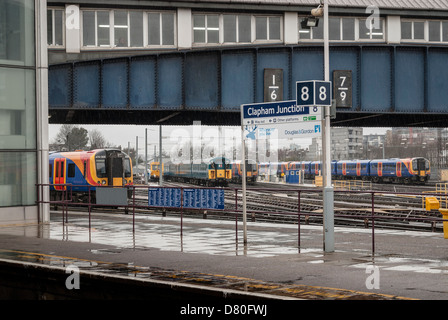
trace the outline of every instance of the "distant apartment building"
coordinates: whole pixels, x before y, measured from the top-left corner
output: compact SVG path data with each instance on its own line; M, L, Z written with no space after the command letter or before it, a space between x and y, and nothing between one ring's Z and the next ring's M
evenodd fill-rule
M346 160L359 159L363 158L363 128L342 127L344 128L331 128L331 144L330 148L331 152L331 158L334 160ZM307 160L319 160L322 156L322 144L320 138L313 138L309 150L307 157Z

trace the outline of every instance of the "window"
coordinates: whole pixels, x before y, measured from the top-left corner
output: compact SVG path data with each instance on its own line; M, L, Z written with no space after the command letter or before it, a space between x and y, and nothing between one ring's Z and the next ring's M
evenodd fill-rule
M110 30L109 11L99 11L97 12L96 13L96 19L97 41L97 46L104 47L108 47L111 45L110 40Z
M114 28L115 46L120 47L128 47L129 45L129 39L128 34L129 28L128 19L128 15L127 11L120 11L116 10L115 12L114 10Z
M402 20L401 23L401 36L402 40L425 40L425 22L423 21L412 21Z
M428 27L429 39L427 39L431 42L448 42L448 21L428 21Z
M194 15L194 23L193 27L194 33L194 42L199 43L219 43L219 15Z
M280 25L281 21L280 17L260 17L256 16L255 19L256 40L281 40L280 28L281 30Z
M158 46L163 45L174 45L174 36L175 22L173 13L166 13L152 12L148 14L148 46L156 45Z
M125 177L127 178L132 176L131 172L131 167L130 158L125 158L124 163L124 169Z
M224 14L220 15L214 14L193 14L193 42L197 44L207 43L211 44L234 43L250 43L254 41L279 41L282 37L282 18L279 16L256 16L241 14L242 15L232 14Z
M61 9L47 9L47 44L50 46L64 46L63 36L64 24L63 26L64 16L64 11Z
M70 178L74 178L75 176L75 165L74 163L70 163L68 164L68 168L67 177Z
M429 41L441 41L441 22L439 21L430 21L428 22L429 34Z
M374 24L375 20L360 19L359 22L359 39L362 40L383 40L384 38L384 23L383 19L380 19L378 28L375 28ZM370 26L369 24L370 21Z
M96 35L95 29L96 19L96 13L93 11L83 11L82 15L83 19L83 46L96 46L96 39L95 35Z
M36 112L35 107L35 71L17 68L6 68L1 67L0 70L0 105L0 149L34 149L36 146L35 132L36 128L35 117Z
M98 158L100 159L96 159L96 173L98 178L107 178L106 167L106 159L104 159Z
M34 1L18 0L13 1L0 1L0 64L35 66L35 61L34 20Z
M143 47L143 12L135 11L130 11L129 14L129 21L130 43L130 47Z
M251 17L248 15L223 15L224 42L251 42Z
M380 19L380 25L378 29L375 29L374 26L366 26L367 19L363 19L347 17L329 17L329 41L345 41L384 40L384 23L383 19ZM299 17L299 40L314 40L323 41L324 22L321 18L317 27L313 27L309 29L304 29L301 27L301 23L305 17Z
M175 14L171 12L148 12L132 10L121 10L99 11L86 10L82 12L82 34L83 36L82 43L84 47L103 47L126 48L141 48L149 46L175 46Z
M0 207L9 206L31 205L35 205L36 195L36 185L37 170L36 165L37 161L35 152L26 152L22 151L18 152L0 152Z

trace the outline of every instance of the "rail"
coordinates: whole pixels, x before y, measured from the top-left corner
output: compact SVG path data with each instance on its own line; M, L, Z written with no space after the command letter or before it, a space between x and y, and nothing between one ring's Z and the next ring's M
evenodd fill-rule
M436 224L448 222L448 220L441 217L429 216L410 217L408 213L407 217L384 215L384 208L379 208L377 203L379 198L386 195L390 197L423 198L430 196L439 197L446 197L446 194L432 193L403 193L368 190L335 190L335 196L341 194L348 194L352 199L356 196L367 196L368 200L362 208L367 214L350 214L336 213L336 206L334 215L335 219L347 219L360 220L366 227L371 226L371 252L375 254L375 221L395 220L408 223L417 221L430 223L433 231ZM297 245L300 252L302 246L301 239L301 229L302 219L306 224L311 216L322 220L324 214L316 210L312 211L302 210L305 205L304 201L310 201L303 196L307 194L313 194L315 200L319 201L318 195L322 193L322 189L305 189L295 188L285 189L263 188L248 188L247 192L274 192L278 195L283 193L287 199L296 203L296 210L284 210L268 211L248 209L247 214L254 220L256 214L291 216L297 225ZM87 207L89 231L92 227L92 208L116 207L116 205L92 203L92 187L88 187L88 203L74 202L73 188L81 186L70 184L36 184L39 194L49 187L64 187L60 194L59 200L51 200L47 201L39 200L35 203L45 203L62 207L62 225L68 222L68 206ZM181 189L181 207L150 206L147 198L145 205L138 202L136 196L137 191L146 189L146 196L151 188L173 188L173 186L158 187L133 185L125 187L132 195L126 205L122 206L128 215L132 210L132 229L135 234L135 225L136 209L152 210L159 209L165 214L167 210L180 210L180 234L183 235L183 218L187 209L183 206L183 199L184 189L211 189L191 186L185 187L174 187ZM238 243L238 222L242 215L240 195L242 192L242 188L219 188L227 193L227 203L234 199L234 205L229 205L223 210L188 208L188 211L198 211L203 213L205 219L208 212L220 215L234 215L235 223L235 238ZM277 201L282 198L277 196ZM292 198L287 194L293 194ZM112 187L100 187L104 188L114 188Z

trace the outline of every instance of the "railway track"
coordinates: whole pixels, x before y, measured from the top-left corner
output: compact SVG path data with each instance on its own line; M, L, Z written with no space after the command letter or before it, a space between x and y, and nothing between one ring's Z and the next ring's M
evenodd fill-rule
M438 212L428 212L423 210L421 197L416 194L419 189L406 188L406 193L401 194L389 194L382 190L376 190L374 198L374 220L376 228L388 228L406 230L423 230L437 232L442 231L442 222L427 221L428 218L442 218ZM257 185L248 187L246 194L246 206L250 221L257 221L283 223L298 223L299 202L298 197L298 186L258 183ZM334 202L335 225L365 227L371 226L372 220L372 194L368 191L356 193L350 192L335 191ZM242 219L242 194L240 185L231 185L230 188L225 188L225 207L224 211L202 210L191 210L183 209L183 214L190 217L207 217L215 219ZM322 196L318 188L300 188L300 222L307 224L322 224ZM136 214L158 213L162 210L170 215L181 215L178 209L166 209L156 208L152 209L147 207L147 189L136 188L135 196ZM193 187L188 184L164 182L164 187ZM87 210L85 206L77 208L79 210ZM128 204L133 205L132 198Z

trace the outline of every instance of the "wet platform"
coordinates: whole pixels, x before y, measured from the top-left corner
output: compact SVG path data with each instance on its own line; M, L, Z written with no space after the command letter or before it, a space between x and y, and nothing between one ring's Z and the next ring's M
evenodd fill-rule
M419 299L448 299L448 242L441 233L385 230L375 230L375 254L372 255L371 229L335 227L335 253L324 253L322 249L322 226L310 225L300 225L300 248L298 248L298 225L248 222L248 244L243 246L242 223L238 222L238 232L234 221L227 221L184 217L181 234L180 218L176 216L163 217L159 214L136 215L134 225L132 215L93 212L90 224L86 213L69 212L68 221L63 223L61 212L52 212L50 225L0 226L0 263L11 262L55 268L65 268L69 265L77 265L82 272L100 274L105 277L120 276L130 281L160 281L174 285L207 290L220 297L279 299L345 300L350 299L398 300Z

